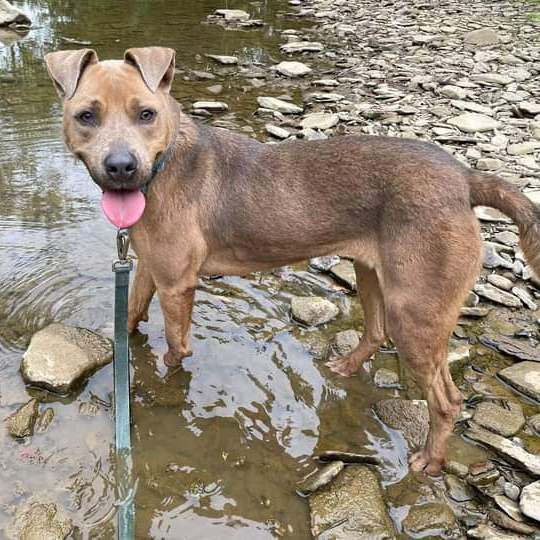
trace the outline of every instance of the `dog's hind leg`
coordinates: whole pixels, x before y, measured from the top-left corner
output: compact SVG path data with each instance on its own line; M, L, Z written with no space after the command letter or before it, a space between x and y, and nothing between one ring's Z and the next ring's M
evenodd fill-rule
M360 342L356 349L346 356L328 362L327 366L333 371L344 376L350 376L357 372L361 365L373 355L385 341L385 315L383 294L376 271L358 262L354 262L358 293L360 297L364 315L364 331Z
M383 268L387 331L396 346L401 359L410 367L427 401L430 419L430 426L425 447L410 458L411 469L415 471L425 470L428 474L439 474L445 459L448 438L452 432L455 418L460 412L461 396L450 375L447 363L448 341L458 319L460 307L478 272L481 245L477 222L472 213L463 215L437 219L420 234L414 234L410 231L385 244Z

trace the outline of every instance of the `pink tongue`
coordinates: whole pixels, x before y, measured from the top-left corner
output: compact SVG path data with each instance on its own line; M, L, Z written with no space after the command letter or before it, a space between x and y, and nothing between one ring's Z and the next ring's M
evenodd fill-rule
M146 202L144 195L138 190L123 190L121 191L107 191L103 193L101 203L103 211L110 222L117 227L122 228L128 228L135 224L141 217L144 211Z

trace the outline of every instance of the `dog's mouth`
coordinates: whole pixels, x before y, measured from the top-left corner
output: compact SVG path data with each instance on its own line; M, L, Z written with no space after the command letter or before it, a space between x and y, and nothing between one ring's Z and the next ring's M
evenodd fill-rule
M104 212L108 220L114 225L119 228L127 228L133 226L141 218L145 208L146 203L146 199L142 192L138 188L131 190L107 190L103 192L101 203Z

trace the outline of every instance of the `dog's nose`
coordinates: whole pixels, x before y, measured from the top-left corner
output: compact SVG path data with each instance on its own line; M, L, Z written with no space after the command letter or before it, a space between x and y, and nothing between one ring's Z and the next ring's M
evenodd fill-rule
M127 181L133 176L137 169L137 160L134 155L127 151L122 151L109 154L104 161L104 165L106 172L111 179L115 181Z

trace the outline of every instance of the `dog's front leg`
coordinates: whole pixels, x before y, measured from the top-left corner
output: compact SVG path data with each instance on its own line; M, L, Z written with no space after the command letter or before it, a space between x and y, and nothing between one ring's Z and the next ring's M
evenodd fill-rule
M131 293L129 297L128 320L128 329L129 333L134 332L140 321L148 321L148 308L156 289L150 270L148 266L143 259L139 258L137 264L136 272Z
M180 365L183 358L190 356L192 353L190 346L190 333L191 317L194 301L195 292L198 281L197 274L190 274L184 275L176 282L163 286L158 285L157 290L165 321L165 333L169 349L164 358L165 364L170 367L174 367Z

